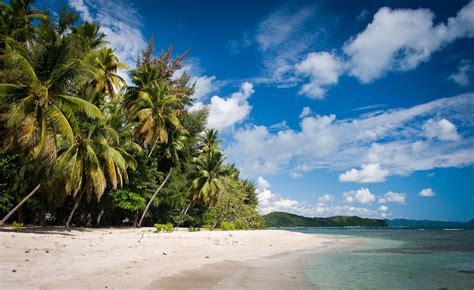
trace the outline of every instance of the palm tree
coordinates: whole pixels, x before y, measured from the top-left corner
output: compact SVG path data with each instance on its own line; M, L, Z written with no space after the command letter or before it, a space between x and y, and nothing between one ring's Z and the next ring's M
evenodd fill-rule
M91 73L80 59L81 53L74 49L72 38L58 34L51 22L46 22L42 27L41 37L30 49L18 50L6 43L5 53L0 56L0 60L6 70L19 68L22 72L22 76L14 83L0 83L0 118L3 122L4 128L2 135L3 146L8 150L18 148L24 152L28 160L39 161L48 168L55 162L57 149L57 136L61 136L61 141L67 144L72 144L75 140L71 123L75 122L78 113L93 119L98 119L102 116L100 110L91 103L74 95L74 87Z
M99 125L88 123L80 123L75 130L75 142L61 150L55 167L56 175L64 186L64 192L73 196L75 203L73 208L66 223L66 228L68 228L74 214L83 195L86 194L87 200L90 200L93 194L99 201L108 183L114 191L128 181L127 167L135 170L137 165L135 159L120 146L118 133L112 128L104 124Z
M168 83L158 80L159 73L157 69L148 65L144 65L136 71L132 79L135 85L127 88L126 98L125 102L132 120L137 120L136 138L143 144L151 145L148 156L151 156L158 143L168 143L168 132L167 128L178 129L182 127L179 119L180 109L183 105L180 98L170 93Z
M140 227L147 212L152 203L158 194L167 182L171 175L174 166L179 164L180 160L182 157L180 153L186 152L186 137L188 133L185 129L181 129L177 130L170 131L169 142L162 144L160 152L163 152L165 161L168 161L169 166L169 170L164 180L163 181L154 193L147 204L142 214L137 226Z
M47 20L48 16L35 9L31 8L31 4L35 1L29 0L11 0L11 5L0 2L0 15L2 16L0 22L0 34L3 35L8 36L21 43L26 43L32 40L36 32L38 31L32 22L36 20Z
M204 157L204 158L196 158L196 164L198 175L192 182L191 189L193 195L192 202L200 201L211 206L217 201L218 195L223 186L221 180L222 177L226 176L227 172L225 167L223 166L224 158L220 152L217 152Z
M223 141L220 139L218 139L218 131L214 129L206 129L201 139L201 144L200 148L202 153L210 155L211 154L222 151L222 148L218 145Z
M117 69L126 69L127 65L119 62L117 57L114 53L113 49L102 47L96 54L95 61L95 65L97 68L95 72L94 82L93 86L97 91L102 92L106 94L112 99L114 99L116 92L122 88L125 84L125 80L117 74Z

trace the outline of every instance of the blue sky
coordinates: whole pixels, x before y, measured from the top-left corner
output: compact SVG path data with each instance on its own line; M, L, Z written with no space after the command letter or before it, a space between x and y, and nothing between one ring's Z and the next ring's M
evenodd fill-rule
M220 130L229 162L235 163L245 176L257 182L261 213L279 210L310 216L355 215L374 217L455 220L463 221L474 217L474 138L473 134L474 106L474 1L350 1L272 1L109 1L69 0L68 4L79 11L82 19L99 22L121 60L133 66L136 56L152 35L159 50L173 44L176 54L192 49L185 68L196 83L196 103L192 109L208 106L211 111L208 126ZM57 6L58 1L39 1L42 5Z

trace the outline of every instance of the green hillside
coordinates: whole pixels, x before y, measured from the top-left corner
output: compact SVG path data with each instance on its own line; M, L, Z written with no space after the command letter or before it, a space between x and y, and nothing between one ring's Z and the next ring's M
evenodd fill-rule
M325 218L320 218L316 217L312 218L300 216L293 214L282 212L272 212L264 217L266 226L269 227L342 227L351 226L374 227L386 227L387 225L384 220L363 218L355 216L337 216Z

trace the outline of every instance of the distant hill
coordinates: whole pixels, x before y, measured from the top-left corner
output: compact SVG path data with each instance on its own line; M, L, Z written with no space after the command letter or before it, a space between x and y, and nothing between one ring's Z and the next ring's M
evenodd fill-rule
M390 228L424 228L428 229L451 228L459 228L474 229L474 219L471 220L465 223L461 222L438 221L422 220L398 219L394 219L392 220L384 220Z
M355 216L337 216L325 218L319 218L317 217L311 218L283 212L272 212L265 216L264 215L266 227L345 227L350 226L373 227L387 227L385 220L363 218Z

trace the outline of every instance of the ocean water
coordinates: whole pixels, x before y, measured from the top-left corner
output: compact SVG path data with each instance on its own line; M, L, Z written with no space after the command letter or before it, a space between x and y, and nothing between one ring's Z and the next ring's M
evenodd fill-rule
M322 255L307 256L304 263L304 272L313 288L320 289L474 289L474 231L466 230L453 231L437 230L382 229L378 230L362 229L331 229L310 228L294 230L305 233L339 235L341 239L348 238L355 238L361 241L360 246Z

